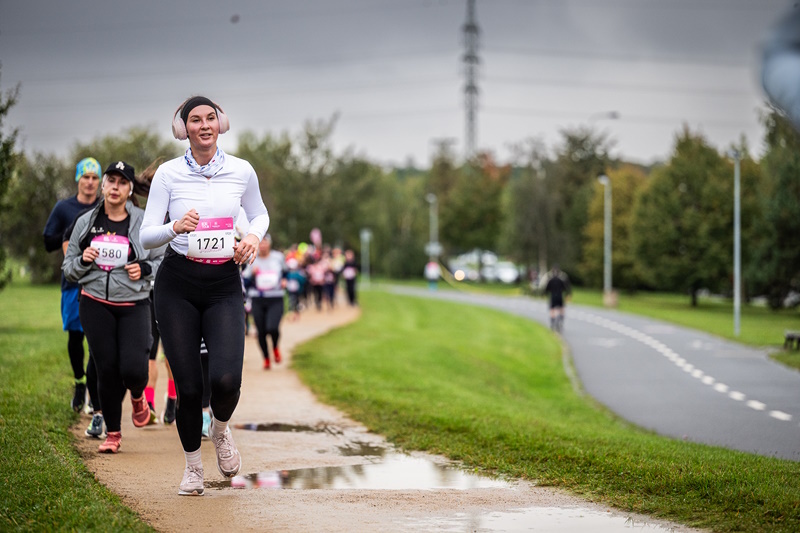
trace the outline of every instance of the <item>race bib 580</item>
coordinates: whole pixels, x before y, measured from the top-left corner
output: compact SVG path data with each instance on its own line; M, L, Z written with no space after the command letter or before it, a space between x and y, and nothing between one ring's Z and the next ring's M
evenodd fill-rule
M127 263L129 250L129 241L127 237L114 235L100 235L92 239L91 246L99 251L99 254L95 261L96 265L107 272L115 268L124 266Z

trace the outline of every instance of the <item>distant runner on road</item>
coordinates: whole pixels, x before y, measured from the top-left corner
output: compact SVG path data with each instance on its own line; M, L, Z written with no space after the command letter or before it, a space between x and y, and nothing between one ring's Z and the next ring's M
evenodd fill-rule
M558 265L554 265L548 276L548 280L544 292L549 295L550 321L550 326L552 330L559 332L563 330L565 300L565 296L571 295L571 288L568 276L560 270Z

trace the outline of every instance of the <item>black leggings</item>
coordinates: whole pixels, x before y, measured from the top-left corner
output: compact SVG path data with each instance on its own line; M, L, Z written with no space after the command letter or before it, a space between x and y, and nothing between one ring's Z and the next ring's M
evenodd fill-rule
M85 353L83 344L84 336L84 332L76 330L68 330L68 352L73 373L75 379L79 380L85 376L84 367Z
M96 366L99 397L108 432L120 431L121 427L122 400L129 388L133 397L141 397L148 380L148 357L151 339L149 303L146 299L131 306L120 306L110 305L84 296L80 298L79 314L90 348L90 352Z
M158 326L155 315L154 302L153 304L154 298L153 292L151 289L150 294L151 303L150 304L151 322L152 342L151 347L149 353L149 360L155 361L157 358L158 348L160 339L160 335L158 330Z
M269 350L267 342L267 335L271 337L273 349L278 346L279 338L279 328L284 309L284 300L282 296L277 297L258 297L252 298L252 313L257 331L259 344L265 359L269 360Z
M93 358L91 356L91 350L85 373L83 367L85 356L83 342L85 335L83 331L72 330L68 330L68 352L74 376L76 380L80 380L85 374L89 396L93 409L100 410L100 401L98 393L97 380L97 374Z
M312 285L313 294L314 294L315 303L317 310L322 310L322 304L324 296L324 285Z
M220 265L200 264L177 254L169 248L157 273L154 290L156 315L166 356L172 371L178 396L176 423L183 448L190 453L200 448L202 427L203 367L201 362L200 343L203 337L208 351L208 376L211 394L210 405L215 417L222 421L229 421L239 400L244 349L244 304L239 271L233 260Z

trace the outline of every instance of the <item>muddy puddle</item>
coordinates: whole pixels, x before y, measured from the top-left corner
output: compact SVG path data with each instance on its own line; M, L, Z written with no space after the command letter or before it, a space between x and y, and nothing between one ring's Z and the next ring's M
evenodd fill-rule
M219 481L206 481L206 488L214 490L245 490L250 489L273 490L423 490L514 489L514 483L467 471L453 464L443 464L427 458L399 453L389 447L368 442L346 441L335 449L342 456L363 458L363 464L320 467L250 473ZM577 507L534 507L497 511L487 511L406 519L403 529L422 531L453 532L478 531L485 532L550 531L567 533L590 531L599 533L616 532L633 529L644 531L676 531L670 527L615 511ZM343 437L345 433L338 428L328 425L308 426L271 423L273 424L238 424L236 429L264 432L322 432Z

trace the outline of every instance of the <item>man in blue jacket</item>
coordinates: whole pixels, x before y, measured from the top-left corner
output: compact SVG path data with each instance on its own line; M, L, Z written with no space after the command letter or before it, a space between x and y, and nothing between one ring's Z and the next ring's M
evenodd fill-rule
M75 178L78 190L76 195L57 202L50 214L43 232L45 247L48 252L59 250L65 253L68 242L64 238L65 231L71 226L79 214L97 205L101 171L101 165L96 159L89 157L83 159L77 164ZM75 388L72 407L77 413L84 408L87 389L87 377L84 367L85 354L84 349L84 334L79 318L79 295L80 289L78 284L67 282L62 273L61 284L61 309L63 329L68 332L68 352L75 380ZM96 383L90 383L90 398L94 405L96 396Z

